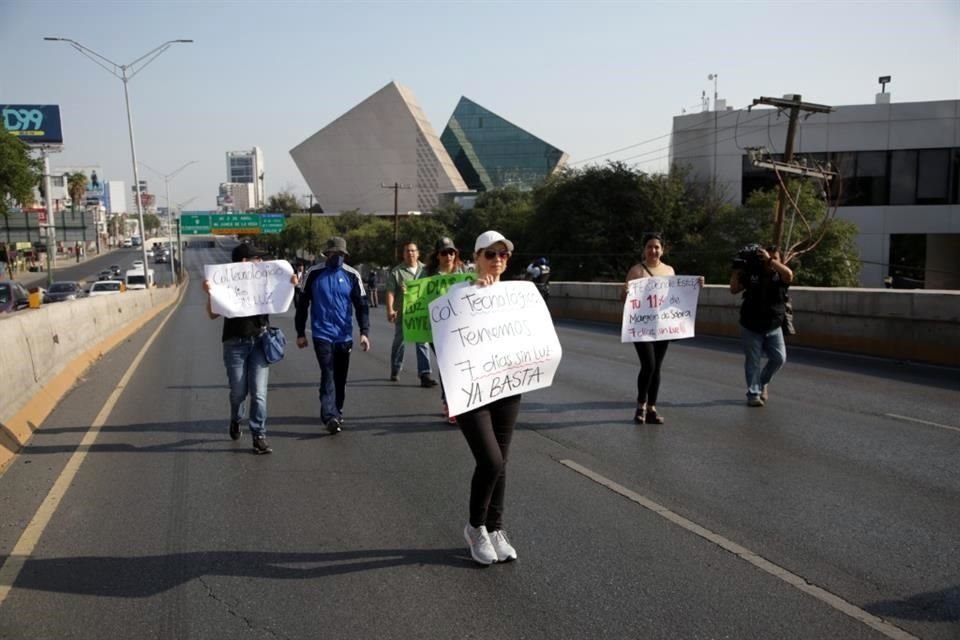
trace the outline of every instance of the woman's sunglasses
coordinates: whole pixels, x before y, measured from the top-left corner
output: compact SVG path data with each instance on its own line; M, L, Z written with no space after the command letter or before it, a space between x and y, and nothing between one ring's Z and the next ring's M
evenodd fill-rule
M493 260L499 256L503 260L507 260L512 255L510 251L502 251L487 250L483 251L484 257L488 260Z
M445 249L441 251L440 250L439 255L446 256L450 256L458 254L456 249Z

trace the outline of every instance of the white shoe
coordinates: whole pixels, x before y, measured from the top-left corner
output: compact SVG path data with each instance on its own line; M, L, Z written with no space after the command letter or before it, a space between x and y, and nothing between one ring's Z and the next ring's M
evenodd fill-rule
M498 562L504 562L518 559L516 549L510 543L504 531L497 530L490 533L490 540L496 554Z
M497 561L498 556L493 546L489 535L485 527L474 528L468 523L464 529L464 536L470 548L471 555L474 561L482 565L490 565Z

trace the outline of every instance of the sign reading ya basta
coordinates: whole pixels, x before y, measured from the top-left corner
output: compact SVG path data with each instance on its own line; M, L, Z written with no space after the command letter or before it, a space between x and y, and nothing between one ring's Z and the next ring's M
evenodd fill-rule
M484 287L468 283L454 285L446 294L428 304L433 340L450 415L457 415L503 398L550 386L561 359L562 350L547 307L533 283L524 281L498 283Z
M212 311L227 318L286 312L293 300L294 286L291 282L293 271L290 263L284 260L277 261L232 263L209 265L204 265L204 275L209 284Z
M640 278L629 282L623 311L621 342L635 342L668 340L694 337L697 305L701 284L700 276L664 276Z

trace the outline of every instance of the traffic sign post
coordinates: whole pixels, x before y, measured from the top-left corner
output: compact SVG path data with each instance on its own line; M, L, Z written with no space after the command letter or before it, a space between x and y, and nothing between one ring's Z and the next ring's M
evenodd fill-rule
M273 234L281 232L285 226L285 216L281 213L251 214L225 214L201 212L185 212L180 217L181 233L185 235L248 235Z

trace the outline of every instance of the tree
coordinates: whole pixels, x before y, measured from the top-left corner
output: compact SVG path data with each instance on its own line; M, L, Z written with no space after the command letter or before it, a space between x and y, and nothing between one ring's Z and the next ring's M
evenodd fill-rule
M795 206L788 206L784 227L784 248L788 264L795 272L794 285L811 286L858 287L861 268L861 262L855 240L858 232L856 225L848 221L836 219L829 205L818 190L817 183L809 180L790 180L785 184ZM742 211L745 216L765 220L763 235L754 237L769 238L772 233L773 212L776 206L777 193L775 189L768 191L757 191L750 195Z
M292 192L285 191L269 196L266 207L266 212L275 213L279 212L283 213L288 217L295 213L300 212L302 208L297 198Z
M149 234L157 230L161 227L161 222L158 216L154 214L144 213L143 216L144 224L147 234Z
M569 169L551 177L534 191L535 212L528 233L529 251L551 259L554 279L602 280L620 280L642 256L642 237L646 232L656 231L664 234L671 261L679 272L697 273L697 260L702 233L711 218L711 203L706 196L706 192L687 180L685 171L675 170L668 174L649 174L634 170L619 161L602 166L593 166L578 170Z
M30 158L29 149L21 140L0 128L0 214L7 217L10 202L16 203L22 206L27 206L33 203L33 189L40 181L42 177L42 162L38 159Z
M78 207L78 203L83 203L84 207L87 188L87 177L83 173L78 172L71 174L65 174L67 181L67 190L71 200L71 211L75 217Z

